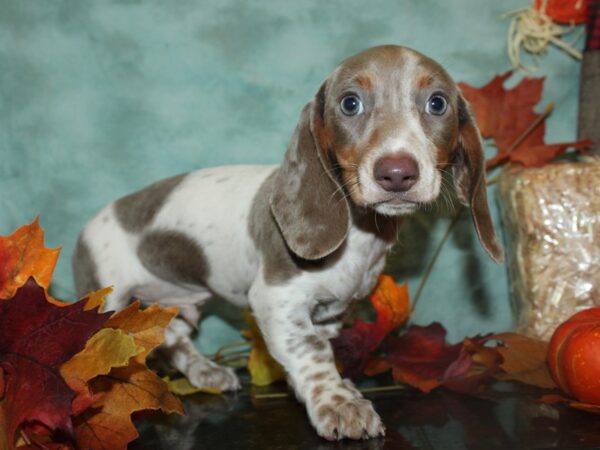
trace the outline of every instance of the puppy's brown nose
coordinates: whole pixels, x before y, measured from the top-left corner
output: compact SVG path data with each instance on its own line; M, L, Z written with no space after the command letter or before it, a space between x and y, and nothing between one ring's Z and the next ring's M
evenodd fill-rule
M392 192L407 192L418 181L419 175L419 168L417 163L414 158L406 154L400 154L396 155L382 157L375 163L374 170L374 176L376 181L385 191Z

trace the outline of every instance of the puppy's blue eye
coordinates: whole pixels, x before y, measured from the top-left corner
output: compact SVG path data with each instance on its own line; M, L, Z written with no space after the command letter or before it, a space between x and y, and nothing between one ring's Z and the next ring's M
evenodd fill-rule
M363 112L363 105L361 101L358 96L354 95L347 95L341 100L340 105L342 111L345 115L349 116L353 116Z
M433 95L428 99L426 106L426 113L434 115L443 115L447 108L447 100L443 96L439 95Z

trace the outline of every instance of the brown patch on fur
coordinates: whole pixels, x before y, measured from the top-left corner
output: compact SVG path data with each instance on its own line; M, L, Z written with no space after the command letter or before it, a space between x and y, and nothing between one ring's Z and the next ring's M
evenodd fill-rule
M157 277L172 283L183 283L203 285L209 273L209 267L201 246L191 237L179 232L170 230L156 230L148 233L143 236L137 248L137 255L144 268Z
M275 220L289 250L300 259L314 261L321 260L335 251L343 244L349 229L349 210L348 205L340 189L334 173L333 159L324 154L315 135L320 127L320 121L318 107L320 101L318 97L306 105L301 114L300 119L286 152L283 163L276 172L270 197L271 215Z
M129 195L118 200L114 204L114 210L115 216L124 229L129 232L134 233L140 232L151 223L162 207L171 193L182 181L187 174L183 174L177 176L156 182L145 188L135 193Z
M306 321L305 321L301 319L296 319L292 321L292 323L293 325L299 328L306 328Z
M306 366L302 366L299 371L300 374L306 373L308 370L312 368L312 366L310 365L304 365Z
M320 364L332 362L332 360L331 356L327 355L318 355L313 358L313 362L316 364Z
M322 351L326 348L326 344L320 339L316 336L314 335L310 335L305 338L305 344L313 349L317 351Z
M291 278L298 275L301 271L288 251L284 240L271 213L269 199L274 189L274 184L277 173L277 169L262 183L254 198L248 221L248 231L254 242L263 254L264 260L264 277L268 284L275 284L287 282Z
M317 415L320 421L324 421L325 420L327 416L331 414L331 407L328 405L324 405L320 407L317 413Z
M374 84L373 80L371 76L367 74L359 74L354 80L360 87L366 90L372 90L374 86Z
M76 246L72 261L73 270L77 295L80 297L90 292L95 291L101 288L101 285L98 278L97 267L89 247L81 234L78 240Z
M355 147L343 147L335 150L335 157L341 170L342 184L347 192L349 192L352 199L357 205L364 205L364 199L360 191L359 184L358 169L363 159L368 152Z
M369 138L368 145L369 149L371 149L375 147L379 144L380 138L379 134L379 130L377 128L375 129L374 129Z
M486 189L484 156L480 134L472 118L461 126L460 135L461 158L462 168L456 165L454 175L459 197L466 205L470 206L473 222L481 244L492 259L499 263L503 261L503 253L501 245L496 236L488 206Z
M418 89L423 89L427 87L432 83L433 79L431 75L429 74L425 74L418 77L416 85Z
M458 140L455 136L448 145L436 146L437 151L436 158L436 167L440 170L444 170L449 163L452 156L454 150L458 144Z
M324 371L320 372L318 372L310 376L309 379L312 381L321 381L327 377L328 376L328 372Z
M343 403L347 400L346 398L338 394L334 394L331 399L334 404L339 405Z
M322 384L319 384L314 387L311 394L312 400L315 401L320 397L325 390L326 388L326 386Z
M333 146L333 142L332 133L330 128L324 125L322 119L315 119L314 132L319 145L324 152L327 152L331 150Z

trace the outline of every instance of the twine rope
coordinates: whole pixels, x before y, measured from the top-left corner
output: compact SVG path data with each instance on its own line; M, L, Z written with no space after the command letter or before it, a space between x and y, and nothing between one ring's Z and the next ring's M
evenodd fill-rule
M533 7L523 8L506 13L503 17L512 17L508 31L507 39L509 60L515 69L531 72L537 70L537 64L533 66L526 66L521 59L521 46L535 57L546 52L549 45L554 45L576 59L581 60L583 55L570 44L562 40L562 36L573 31L573 25L566 27L558 25L546 14L547 0L543 0L539 11ZM583 0L577 0L575 7L580 9L583 5ZM575 41L580 37L576 36Z

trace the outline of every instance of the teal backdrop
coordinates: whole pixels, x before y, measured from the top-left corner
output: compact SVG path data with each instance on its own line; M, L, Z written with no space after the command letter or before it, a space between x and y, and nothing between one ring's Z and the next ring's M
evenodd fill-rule
M0 0L0 234L5 235L39 215L48 246L63 248L51 291L59 298L74 300L69 258L81 227L97 210L110 201L161 178L202 167L244 163L279 163L300 111L335 65L346 57L369 46L392 43L413 47L441 62L455 79L482 86L495 74L510 69L505 45L509 21L501 17L504 12L529 5L529 0L300 0L291 2L282 0L188 0L164 1ZM446 246L416 308L414 322L422 324L437 320L445 325L452 341L474 333L505 330L513 326L505 267L493 264L479 247L466 214ZM553 100L557 107L548 122L547 138L550 142L574 139L580 63L552 48L541 60L537 76L547 76L542 106ZM399 281L407 280L413 294L425 267L448 222L449 212L433 210L410 218L387 268ZM214 302L210 307L197 343L208 353L224 344L239 341L239 314ZM523 75L515 75L508 83L513 85ZM497 218L494 196L490 191L492 207Z

